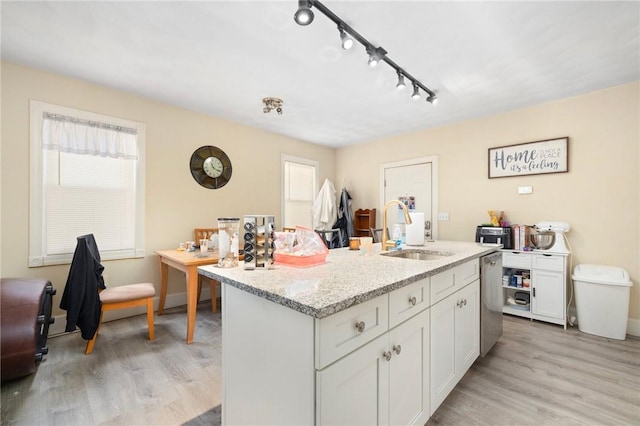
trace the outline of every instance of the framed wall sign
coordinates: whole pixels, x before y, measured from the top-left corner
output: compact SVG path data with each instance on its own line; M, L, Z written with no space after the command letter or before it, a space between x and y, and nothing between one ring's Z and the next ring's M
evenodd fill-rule
M493 148L488 148L488 178L494 178L568 172L568 137L552 139L519 144Z

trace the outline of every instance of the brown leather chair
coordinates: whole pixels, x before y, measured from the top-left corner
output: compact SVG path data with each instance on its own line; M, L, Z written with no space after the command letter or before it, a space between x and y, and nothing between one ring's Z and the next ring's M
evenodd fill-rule
M48 352L46 342L48 335L49 326L56 319L51 317L52 303L52 297L56 292L50 281L44 279L4 278L0 281L0 344L1 362L0 369L2 382L22 377L35 372L39 363Z

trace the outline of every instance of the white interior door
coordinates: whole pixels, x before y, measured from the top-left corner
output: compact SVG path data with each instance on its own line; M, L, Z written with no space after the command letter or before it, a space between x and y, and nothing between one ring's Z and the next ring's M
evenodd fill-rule
M426 157L401 162L382 164L382 196L383 205L389 201L403 197L408 200L414 212L423 212L425 216L426 227L428 232L427 239L436 239L437 234L434 219L437 213L437 157ZM387 215L387 227L391 235L395 223L401 224L404 233L404 217L401 209L397 205L393 205L388 208ZM382 226L382 219L379 225ZM383 208L380 213L383 214Z

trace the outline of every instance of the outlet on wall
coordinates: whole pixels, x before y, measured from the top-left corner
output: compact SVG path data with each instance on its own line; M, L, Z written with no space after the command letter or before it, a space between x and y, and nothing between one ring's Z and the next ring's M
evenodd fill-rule
M439 212L437 216L438 220L441 221L449 221L449 213L447 212Z
M532 186L522 186L518 187L518 194L532 194L533 190Z

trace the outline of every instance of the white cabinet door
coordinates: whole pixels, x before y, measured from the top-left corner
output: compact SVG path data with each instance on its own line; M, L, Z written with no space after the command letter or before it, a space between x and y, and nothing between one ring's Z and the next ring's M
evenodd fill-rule
M536 315L563 320L564 316L564 307L565 281L563 272L559 272L540 270L533 270L532 274L531 313Z
M446 397L456 384L455 375L455 334L456 300L457 294L454 294L436 304L430 308L430 395L431 399L430 406L430 415L433 413Z
M375 425L388 424L389 414L389 362L382 356L388 349L388 335L384 334L336 362L323 370L316 373L316 390L317 394L316 419L318 425Z
M389 425L424 425L430 416L429 403L429 350L429 311L426 310L395 328L389 332L389 347L392 353L392 358L389 363Z
M463 376L479 355L479 279L457 293L456 302L455 339L456 373L457 378L456 382Z
M430 362L431 383L430 388L431 397L430 410L432 415L473 363L479 355L479 279L431 307Z

